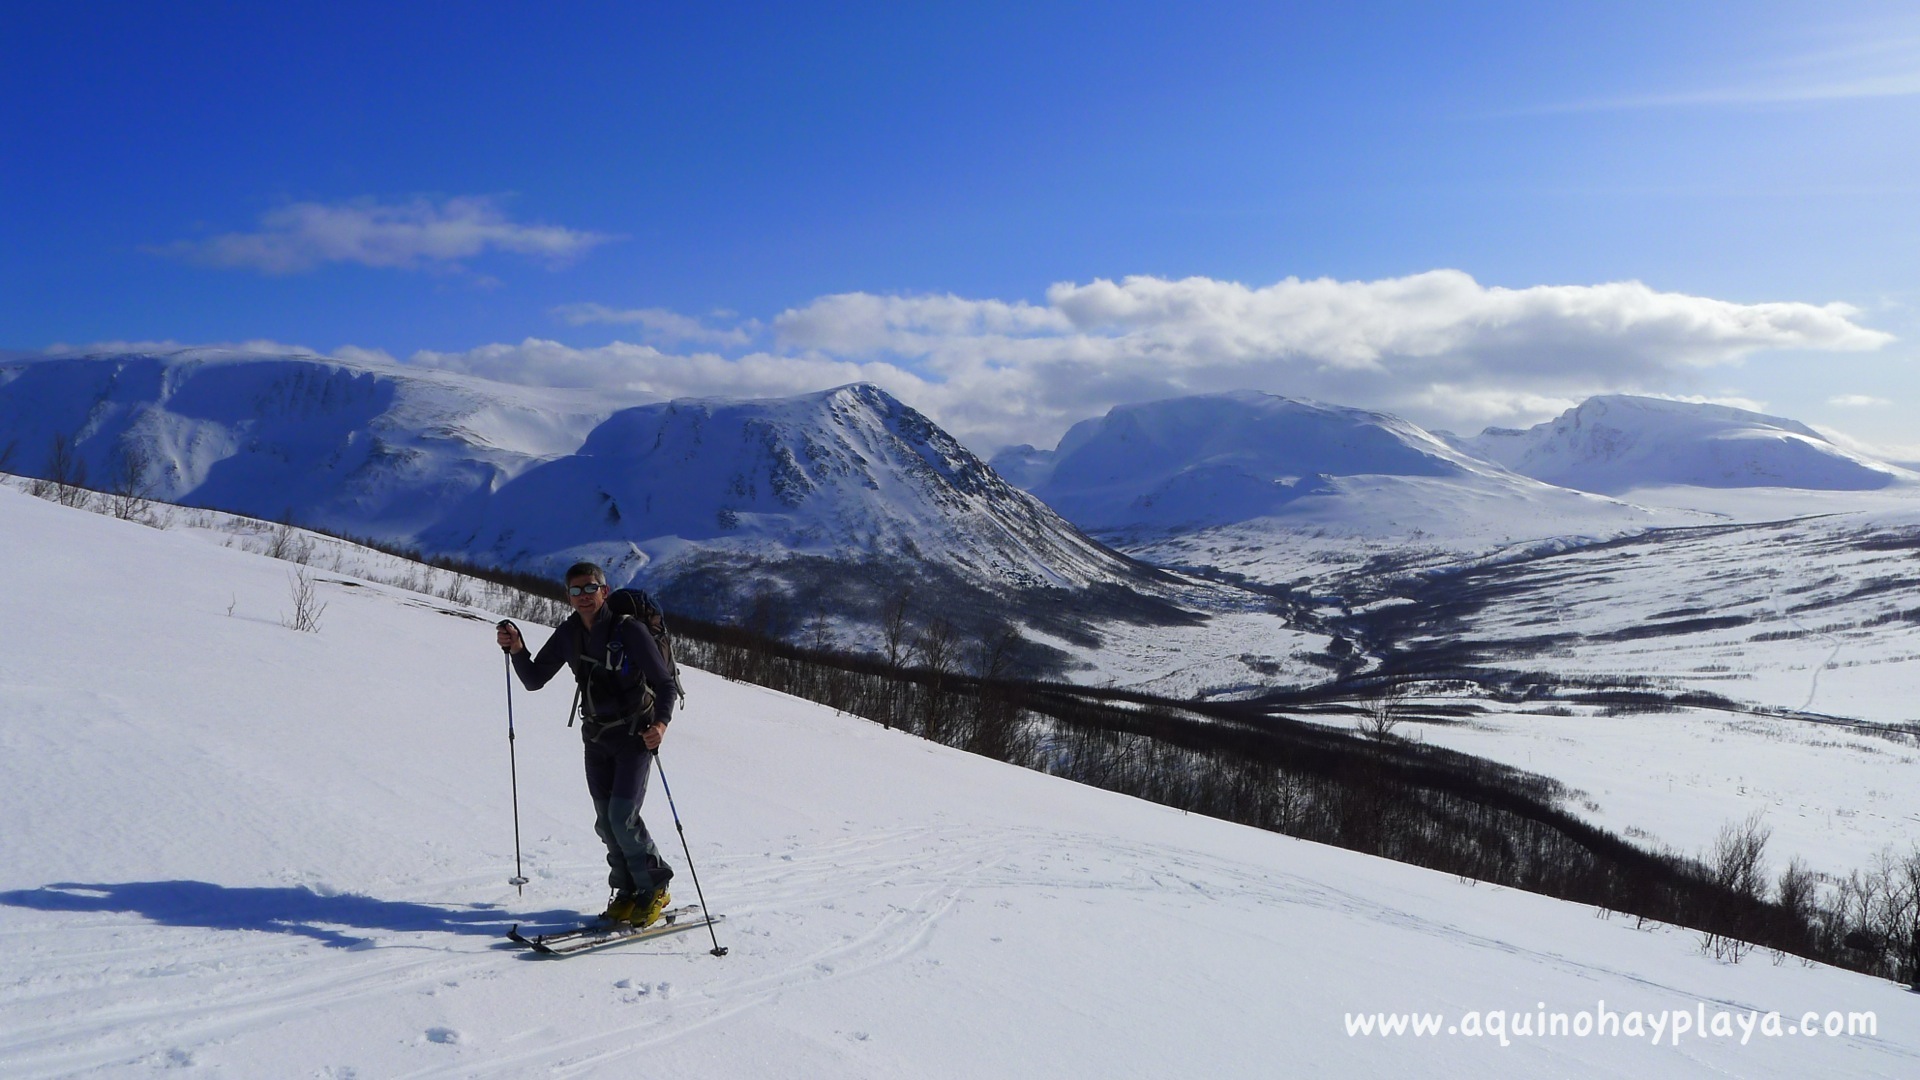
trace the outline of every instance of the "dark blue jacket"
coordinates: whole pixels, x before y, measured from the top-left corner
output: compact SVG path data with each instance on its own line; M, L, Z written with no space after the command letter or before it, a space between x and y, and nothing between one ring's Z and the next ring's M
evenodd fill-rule
M604 607L589 631L577 612L568 616L534 656L524 650L511 656L514 669L528 690L539 690L563 667L573 667L577 680L583 679L587 691L583 705L584 718L603 724L631 717L644 696L642 686L653 689L653 721L670 723L676 693L674 681L655 641L640 618L618 619Z

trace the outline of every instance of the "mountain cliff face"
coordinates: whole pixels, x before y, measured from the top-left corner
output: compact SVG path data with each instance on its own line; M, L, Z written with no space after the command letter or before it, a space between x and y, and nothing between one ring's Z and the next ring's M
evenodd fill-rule
M68 440L95 487L132 467L156 497L276 519L289 515L306 524L406 543L466 499L486 493L538 461L572 450L606 415L649 397L516 387L395 365L193 349L175 353L39 359L0 364L0 449L12 446L12 470L44 476L55 439Z
M1841 491L1877 490L1913 477L1898 469L1840 448L1812 429L1795 421L1725 406L1616 395L1592 398L1553 420L1522 431L1494 428L1458 443L1461 448L1547 483L1609 495L1657 485L1689 485L1714 488L1775 487Z

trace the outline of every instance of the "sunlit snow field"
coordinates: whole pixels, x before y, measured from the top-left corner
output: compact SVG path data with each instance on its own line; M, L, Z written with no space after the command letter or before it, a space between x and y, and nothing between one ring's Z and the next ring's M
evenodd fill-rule
M1881 980L1757 956L1735 967L1701 956L1695 935L1172 811L959 753L789 698L695 673L664 757L730 956L689 935L558 961L528 959L499 939L509 923L557 924L599 904L603 871L561 690L515 697L528 890L515 896L505 737L505 678L483 612L319 568L320 631L288 630L290 564L219 545L220 529L150 529L0 490L0 522L11 556L0 570L0 617L16 629L0 684L0 824L8 854L0 864L0 1073L265 1076L676 1075L735 1076L1227 1075L1617 1076L1621 1074L1910 1077L1920 1066L1912 993ZM1633 1037L1349 1036L1347 1014L1416 1010L1462 1024L1469 1013L1592 1012L1620 1012L1875 1013L1877 1034L1834 1037ZM680 859L659 800L648 818Z

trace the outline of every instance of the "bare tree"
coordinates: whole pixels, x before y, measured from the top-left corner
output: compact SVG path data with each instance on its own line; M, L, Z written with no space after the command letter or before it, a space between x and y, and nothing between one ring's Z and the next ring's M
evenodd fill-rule
M298 543L298 537L292 527L290 510L282 518L270 535L267 548L264 553L268 557L278 560L299 561L291 558Z
M974 644L974 674L980 679L990 681L1005 678L1010 674L1023 637L1016 629L1006 623L996 623Z
M1030 731L1020 721L1020 710L1000 681L1010 676L1023 637L1011 625L995 622L973 645L971 657L974 675L981 681L975 691L973 703L973 730L964 747L970 751L1005 761L1017 760L1029 753Z
M955 673L959 646L959 635L954 625L943 616L937 616L913 638L913 649L922 666L938 678Z
M1361 703L1362 712L1358 726L1361 735L1382 742L1391 741L1397 737L1395 731L1405 719L1407 703L1411 695L1411 681L1401 676L1392 676L1379 681Z
M1754 947L1737 935L1754 928L1744 928L1742 915L1748 901L1758 904L1766 892L1768 872L1765 861L1765 850L1772 829L1764 824L1762 811L1756 810L1741 822L1727 822L1720 830L1706 862L1711 881L1722 890L1729 906L1719 913L1718 925L1704 934L1701 948L1715 957L1736 964Z
M1800 856L1794 855L1781 873L1777 885L1777 902L1799 921L1805 922L1813 910L1817 896L1817 875Z
M1764 812L1756 810L1740 823L1728 822L1719 830L1710 858L1709 868L1716 883L1740 895L1759 899L1766 890L1767 868L1765 862L1765 848L1771 836L1771 827L1764 824Z
M50 490L35 492L69 507L85 507L90 500L92 494L86 489L87 471L84 461L79 458L74 440L62 433L57 432L52 436L46 474Z
M943 616L937 616L916 635L913 642L914 651L922 667L932 675L931 686L925 696L925 711L922 734L933 741L949 742L952 705L945 690L946 679L956 672L959 649L959 635L953 624Z
M827 651L833 644L831 625L825 612L817 609L809 619L806 635L806 646L818 652Z
M1920 846L1916 846L1896 864L1890 860L1887 935L1895 960L1894 979L1920 990Z
M311 573L303 567L295 573L289 575L290 591L295 606L292 614L282 618L283 625L300 632L318 632L322 615L327 605L317 602L315 583Z
M910 645L908 638L908 615L912 590L903 586L888 601L883 611L882 628L886 664L890 670L897 670L905 659Z
M107 488L106 507L111 515L122 520L148 521L152 517L150 504L151 486L146 479L151 459L138 444L128 440L123 440L114 461Z

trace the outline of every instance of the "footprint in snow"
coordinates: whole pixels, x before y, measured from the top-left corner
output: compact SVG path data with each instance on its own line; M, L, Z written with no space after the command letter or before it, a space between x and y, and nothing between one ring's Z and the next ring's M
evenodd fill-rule
M443 1027L429 1028L425 1033L425 1038L430 1042L443 1045L458 1045L462 1040L461 1034L457 1030Z

